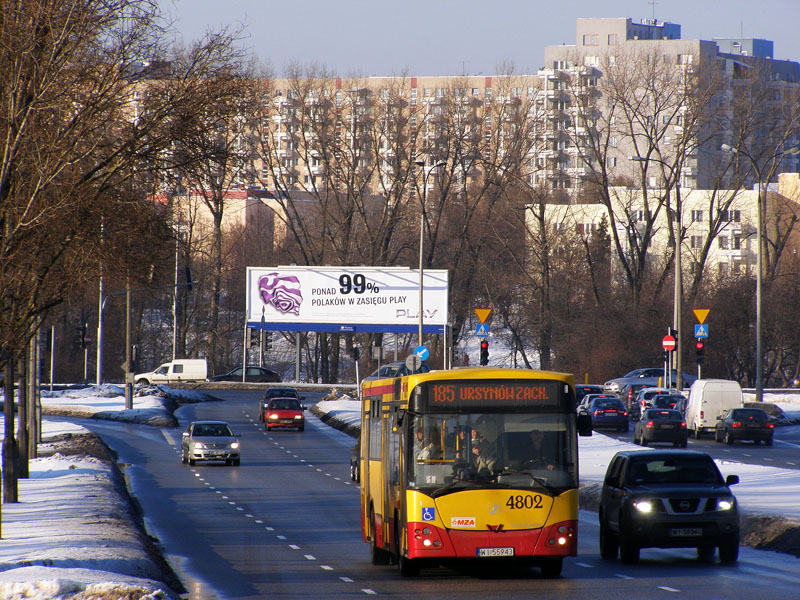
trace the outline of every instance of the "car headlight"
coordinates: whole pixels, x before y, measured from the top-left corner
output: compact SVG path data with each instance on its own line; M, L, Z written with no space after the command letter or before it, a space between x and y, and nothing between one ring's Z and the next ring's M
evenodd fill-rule
M650 500L641 500L633 502L634 508L638 511L644 513L649 513L653 511L653 502Z
M274 420L276 420L280 417L276 414L274 413L269 415L269 419Z
M193 444L194 448L199 449L204 449L205 447L204 443L197 441L196 440Z
M303 419L303 416L301 415L295 415L294 418L295 420L299 420Z
M717 502L717 506L718 510L726 511L733 509L735 505L735 501L734 497L730 496L731 497L725 497L719 498Z
M235 441L231 443L229 447L232 449L238 449L239 447L239 442L237 441Z

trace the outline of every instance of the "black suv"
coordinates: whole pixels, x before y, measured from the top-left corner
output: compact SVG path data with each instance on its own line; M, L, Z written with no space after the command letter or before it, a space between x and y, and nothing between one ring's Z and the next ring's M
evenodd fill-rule
M711 457L701 452L685 450L665 451L626 451L617 453L610 463L605 476L599 514L601 556L606 559L615 559L618 551L623 562L633 563L638 561L641 547L669 548L696 547L700 560L711 561L717 547L721 563L732 563L737 560L739 549L739 516L737 502L728 487L739 482L738 475L730 475L724 480Z

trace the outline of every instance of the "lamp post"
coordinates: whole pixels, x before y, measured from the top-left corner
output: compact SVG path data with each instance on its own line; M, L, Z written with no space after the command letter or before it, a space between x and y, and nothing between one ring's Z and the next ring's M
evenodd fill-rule
M423 168L423 185L421 205L421 217L419 247L419 308L418 345L423 346L423 260L425 212L427 189L427 183L428 177L434 169L446 165L446 161L439 162L431 166L425 172L425 160L414 161L414 164Z
M763 356L762 333L762 290L763 234L762 213L764 209L764 199L762 169L757 160L747 151L723 143L719 148L725 152L738 154L746 157L750 163L756 176L757 182L757 241L756 264L756 370L756 392L755 401L760 403L763 399ZM792 155L800 152L800 147L795 147L787 150L781 150L766 158L765 162L774 161L784 155Z
M680 174L675 174L675 167L659 159L636 156L631 156L630 160L636 162L656 162L670 170L670 176L674 178L675 184L676 204L673 213L675 217L676 226L674 247L675 251L675 262L673 304L673 328L675 332L676 344L675 350L676 354L675 366L676 372L676 389L681 390L683 385L682 378L682 336L680 332L682 315L682 271L681 248L682 211L680 209Z

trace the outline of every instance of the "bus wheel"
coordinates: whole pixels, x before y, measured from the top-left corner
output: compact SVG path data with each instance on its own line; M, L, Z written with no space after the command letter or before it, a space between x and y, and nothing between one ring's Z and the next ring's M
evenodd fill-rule
M545 562L541 563L540 568L542 573L545 578L554 578L559 577L562 571L563 561L562 557L547 559Z
M390 563L391 554L387 551L377 546L377 537L376 533L377 529L373 510L370 510L370 521L372 524L373 529L372 534L373 539L372 543L371 562L374 565L386 565Z
M418 562L413 559L407 558L401 555L398 555L397 560L400 572L402 576L407 577L411 577L419 575L420 568Z

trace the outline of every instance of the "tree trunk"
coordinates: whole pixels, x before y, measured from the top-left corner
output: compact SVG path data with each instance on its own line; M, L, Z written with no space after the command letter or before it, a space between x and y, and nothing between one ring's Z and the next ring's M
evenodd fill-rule
M14 358L9 358L5 371L5 396L4 400L5 436L2 448L3 502L8 503L18 503L17 460L19 454L14 432Z

